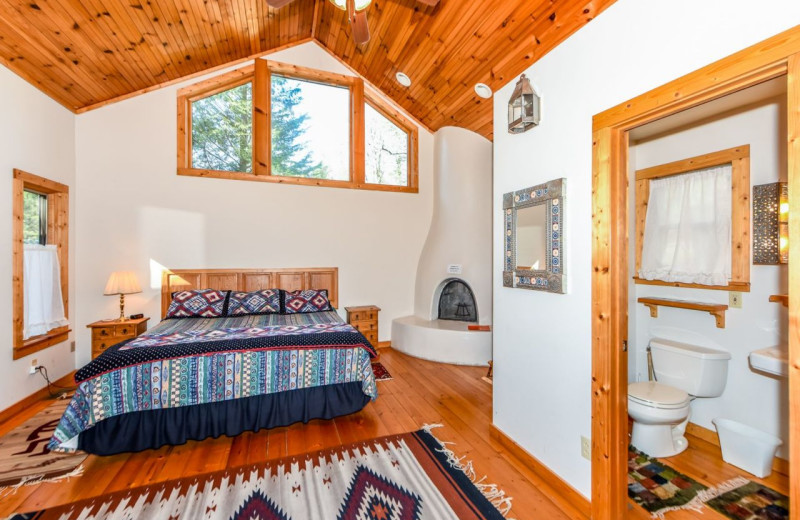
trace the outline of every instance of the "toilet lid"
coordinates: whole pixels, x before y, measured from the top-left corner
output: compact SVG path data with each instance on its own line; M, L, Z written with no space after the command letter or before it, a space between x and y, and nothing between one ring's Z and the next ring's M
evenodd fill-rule
M671 409L684 407L690 402L689 395L683 390L653 381L648 381L629 384L628 397L632 400L647 406L658 408Z

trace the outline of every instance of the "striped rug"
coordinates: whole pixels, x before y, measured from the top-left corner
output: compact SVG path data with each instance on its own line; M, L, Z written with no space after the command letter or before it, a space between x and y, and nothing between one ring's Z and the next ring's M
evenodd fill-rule
M18 519L100 519L117 520L137 518L153 520L187 519L230 520L334 520L502 520L510 508L511 499L495 486L476 479L471 463L466 464L430 433L431 425L416 432L387 437L299 456L113 493L47 510L11 517Z

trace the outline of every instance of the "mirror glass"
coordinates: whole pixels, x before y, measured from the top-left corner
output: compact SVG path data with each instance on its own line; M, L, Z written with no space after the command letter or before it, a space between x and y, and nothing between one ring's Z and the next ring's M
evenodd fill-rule
M517 209L516 238L516 270L546 270L546 243L547 207L546 203Z

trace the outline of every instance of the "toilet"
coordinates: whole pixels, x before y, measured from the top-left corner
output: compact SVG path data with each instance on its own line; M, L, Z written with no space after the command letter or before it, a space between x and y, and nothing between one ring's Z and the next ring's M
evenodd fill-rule
M669 457L679 454L689 446L684 434L690 415L690 403L695 398L718 397L724 392L727 379L728 363L731 357L729 353L704 347L668 340L654 338L649 342L656 381L636 382L628 385L628 413L633 421L631 443L636 449L653 457Z

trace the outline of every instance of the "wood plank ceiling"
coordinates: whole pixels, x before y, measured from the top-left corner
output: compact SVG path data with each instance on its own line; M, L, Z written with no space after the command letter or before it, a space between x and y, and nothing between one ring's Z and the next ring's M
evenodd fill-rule
M277 11L269 8L264 0L0 0L0 62L71 110L81 112L163 86L206 71L313 39L390 97L431 130L450 125L468 128L492 139L492 101L477 98L472 86L482 81L496 91L614 2L610 0L443 0L434 9L412 0L374 0L367 10L372 40L364 46L355 46L345 14L326 0L297 0ZM414 80L410 88L401 87L393 77L401 70Z

